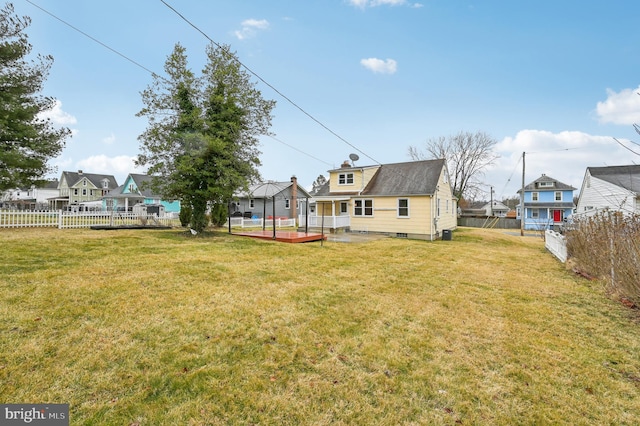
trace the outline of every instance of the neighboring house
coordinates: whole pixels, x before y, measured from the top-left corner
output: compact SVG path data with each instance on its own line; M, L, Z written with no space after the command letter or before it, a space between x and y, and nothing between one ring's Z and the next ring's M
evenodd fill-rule
M140 174L129 174L122 185L112 190L103 197L103 209L109 211L133 211L135 206L143 206L143 209L138 209L148 213L154 213L158 214L165 213L179 213L180 209L180 201L176 200L164 200L158 195L153 192L148 186L151 176Z
M481 207L485 212L485 216L498 217L505 217L510 210L508 206L499 201L493 200L493 201L485 204Z
M59 193L58 188L58 180L54 179L40 186L32 186L28 189L11 189L6 191L0 195L0 206L7 208L13 208L33 210L45 209L49 209L48 198L56 197Z
M606 210L620 211L626 214L640 214L640 165L629 165L625 166L587 167L582 185L576 210L576 214L583 215L592 215L599 211Z
M576 188L572 187L543 174L542 176L524 187L524 221L523 228L527 230L538 230L551 229L555 226L560 226L565 218L571 215L575 207L573 200L573 192ZM521 219L521 208L520 203L517 208L518 212L517 219ZM517 192L522 195L522 189Z
M314 196L316 206L315 215L309 217L312 226L316 227L323 223L326 228L337 229L344 229L356 232L368 232L383 233L391 236L432 240L439 237L445 229L449 232L457 227L457 202L452 192L445 160L440 159L359 167L352 165L346 160L339 169L329 170L330 176L328 182L320 188Z
M269 218L271 217L293 219L306 214L307 201L311 197L309 193L297 183L297 179L294 175L289 182L280 182L270 181L264 182L250 186L246 193L241 193L237 195L237 201L231 204L229 213L233 216L242 216L248 218Z
M495 200L488 203L484 201L480 202L474 203L468 208L460 210L460 216L493 217L505 217L510 210L510 208L501 202Z
M59 195L49 199L49 206L54 209L80 209L83 204L99 201L111 190L118 186L114 176L110 175L84 173L81 169L77 172L63 171L58 185Z

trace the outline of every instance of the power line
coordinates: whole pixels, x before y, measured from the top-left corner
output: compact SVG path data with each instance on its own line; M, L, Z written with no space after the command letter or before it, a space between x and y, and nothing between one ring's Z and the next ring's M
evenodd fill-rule
M270 138L300 153L309 157L330 167L333 167L333 164L327 162L318 158L299 149L287 143L286 143L272 135L268 135Z
M119 56L151 74L151 75L159 78L164 79L157 74L136 61L109 46L76 27L64 20L55 15L29 0L25 0L30 4L62 23L66 25L76 31L114 53Z
M292 105L308 117L340 140L352 148L373 161L376 164L380 165L382 164L332 130L304 109L265 80L259 75L243 63L235 56L231 55L232 58L241 66ZM213 44L224 52L228 52L225 48L215 41L183 15L170 5L164 0L160 0L165 6L171 10L189 25L202 35Z
M25 0L30 4L60 22L86 37L105 48L138 67L146 71L154 77L166 81L166 79L138 62L128 56L113 48L75 26L52 13L29 0ZM271 135L268 135L273 139L290 148L330 167L333 167L333 164L329 163L299 149L278 139ZM252 72L253 76L257 74Z

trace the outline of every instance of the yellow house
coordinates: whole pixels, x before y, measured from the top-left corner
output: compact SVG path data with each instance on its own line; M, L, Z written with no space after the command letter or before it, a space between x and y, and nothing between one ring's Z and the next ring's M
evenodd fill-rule
M433 240L449 233L457 227L457 202L452 192L445 159L417 161L369 166L355 166L346 161L339 169L329 170L329 181L315 193L314 198L316 204L315 215L309 217L310 226L318 226L322 222L326 228L337 230L342 229L354 232L366 232L383 233L391 236Z

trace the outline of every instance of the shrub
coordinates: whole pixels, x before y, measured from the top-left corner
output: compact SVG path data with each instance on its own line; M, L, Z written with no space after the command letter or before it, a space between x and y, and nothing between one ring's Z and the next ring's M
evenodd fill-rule
M182 227L186 227L190 223L192 214L192 210L193 211L191 206L186 204L187 203L183 203L180 210L179 215L179 219Z
M567 253L581 271L603 280L608 283L608 290L615 296L627 299L640 306L640 216L636 215L626 216L618 212L606 211L590 217L575 219L575 226L567 234Z
M214 203L211 209L211 222L214 226L218 227L222 226L226 223L228 216L228 206L224 203Z

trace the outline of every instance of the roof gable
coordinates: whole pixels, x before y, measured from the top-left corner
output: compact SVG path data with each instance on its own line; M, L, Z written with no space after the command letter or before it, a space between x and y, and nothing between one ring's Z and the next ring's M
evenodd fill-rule
M563 183L547 175L543 174L541 177L530 183L524 187L525 192L538 191L561 191L568 190L572 191L577 189L569 185ZM519 194L522 190L517 190Z
M427 160L399 163L385 164L381 165L373 177L362 192L362 195L388 196L403 195L433 195L436 191L440 177L443 171L445 164L445 159L438 159L434 160Z
M103 188L102 182L106 180L108 183L107 189L112 189L118 186L114 176L112 175L95 174L79 172L74 172L64 171L62 173L61 182L65 182L67 187L73 187L83 179L87 178L86 179L90 182L97 188Z
M630 165L626 166L593 167L586 168L591 176L594 177L636 193L640 193L640 165Z
M267 181L256 184L250 186L247 192L242 195L254 199L269 198L281 193L293 186L293 182L283 182ZM298 197L310 197L310 194L303 188L299 185L297 185Z

